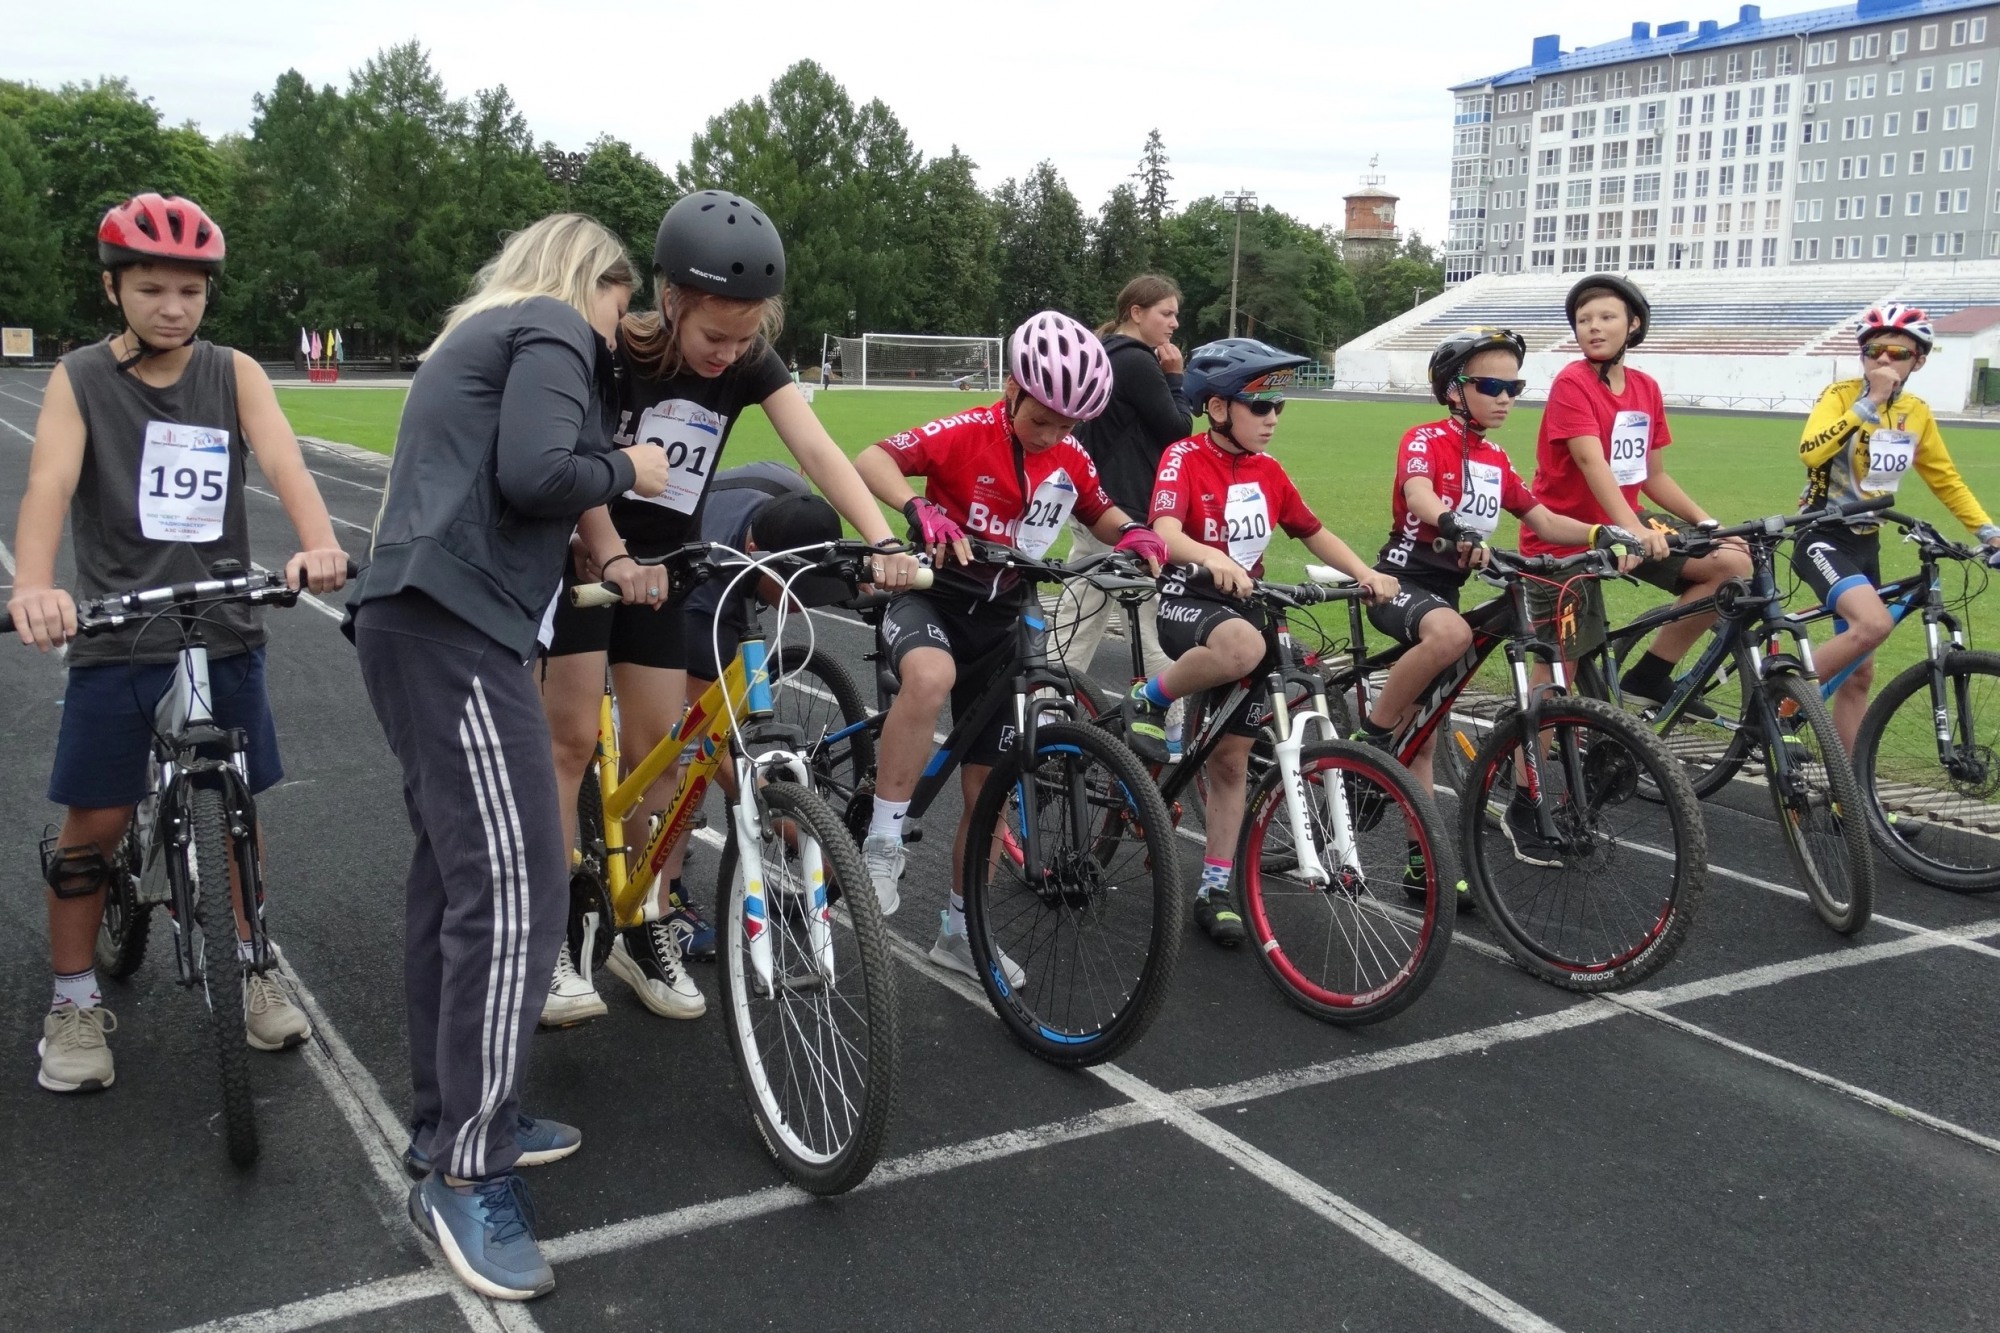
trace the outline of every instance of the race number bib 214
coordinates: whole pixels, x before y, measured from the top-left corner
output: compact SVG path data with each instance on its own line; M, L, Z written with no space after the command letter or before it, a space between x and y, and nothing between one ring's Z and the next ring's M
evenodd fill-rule
M148 540L202 544L218 540L223 536L231 467L228 431L153 420L147 424L139 483L138 508L142 534Z

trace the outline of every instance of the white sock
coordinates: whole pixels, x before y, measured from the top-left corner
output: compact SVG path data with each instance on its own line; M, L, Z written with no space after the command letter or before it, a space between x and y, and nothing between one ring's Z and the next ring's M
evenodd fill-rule
M52 1007L68 1002L81 1010L100 1006L101 998L94 968L73 975L55 974Z
M964 915L964 900L960 894L955 893L950 895L947 934L962 935L967 931Z
M900 840L903 834L904 821L911 803L909 800L892 801L876 796L874 800L868 837L891 837Z

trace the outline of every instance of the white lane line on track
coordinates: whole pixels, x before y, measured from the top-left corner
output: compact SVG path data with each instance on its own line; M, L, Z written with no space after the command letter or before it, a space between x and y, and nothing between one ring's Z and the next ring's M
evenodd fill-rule
M334 607L311 594L303 591L299 595L299 600L319 612L337 621L345 622L345 611ZM269 569L253 561L252 570L259 573L271 573Z
M4 542L0 542L0 567L4 567L5 571L10 578L16 573L16 563L15 558Z
M5 426L23 439L32 443L34 438L33 434L27 430L0 417L0 426Z
M358 531L372 534L372 530L369 526L351 521L329 513L328 517L334 524ZM245 484L246 491L265 497L282 504L281 498L266 489Z
M0 397L4 397L31 407L40 408L42 405L40 401L23 397L0 389Z

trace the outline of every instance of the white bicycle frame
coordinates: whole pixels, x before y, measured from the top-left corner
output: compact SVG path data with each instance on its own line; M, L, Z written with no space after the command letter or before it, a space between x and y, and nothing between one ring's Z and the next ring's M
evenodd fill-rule
M753 970L768 995L776 993L761 849L765 816L755 793L761 772L774 769L811 791L811 773L801 755L788 751L770 751L754 759L739 752L734 763L739 792L746 794L731 805L741 862L740 872L745 900L744 912L750 935L749 946ZM825 883L824 858L819 842L800 831L799 850L809 901L807 916L808 940L822 980L830 984L835 978L830 906ZM796 987L802 978L786 978L787 984Z

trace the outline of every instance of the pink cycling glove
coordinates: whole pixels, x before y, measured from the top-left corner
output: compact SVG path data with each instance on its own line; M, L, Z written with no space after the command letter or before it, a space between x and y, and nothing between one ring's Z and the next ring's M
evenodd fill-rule
M964 539L965 533L941 507L923 497L915 497L904 508L903 512L909 522L912 542L927 547L942 544L948 545Z
M1152 528L1134 523L1124 529L1114 547L1118 551L1131 553L1153 564L1164 566L1170 557L1166 542Z

